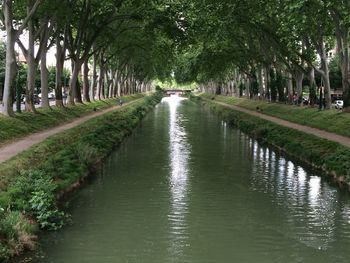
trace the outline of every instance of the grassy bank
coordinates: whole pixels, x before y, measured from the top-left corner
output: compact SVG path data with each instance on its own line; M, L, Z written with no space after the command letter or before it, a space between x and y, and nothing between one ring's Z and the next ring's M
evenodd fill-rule
M288 105L276 103L271 103L264 101L260 101L241 98L226 96L214 96L209 94L201 94L200 96L205 99L211 99L215 97L215 100L247 109L256 111L257 106L265 114L303 125L316 128L330 132L350 137L350 114L341 112L342 111L336 110L320 111L316 108L312 108Z
M58 229L63 225L66 215L57 208L57 196L64 191L78 185L80 179L90 173L99 162L110 154L115 147L136 127L142 118L161 98L161 94L155 94L120 109L103 115L65 132L52 137L24 152L0 166L0 262L4 261L26 249L32 249L35 245L35 235L39 229Z
M108 99L103 101L97 101L85 104L78 104L75 106L68 106L64 108L59 108L54 106L49 109L37 109L38 113L36 114L25 112L18 114L13 118L6 117L0 114L0 146L14 140L25 136L35 132L41 131L48 128L57 126L68 121L78 118L93 112L94 109L100 110L108 108L117 104L117 99ZM144 97L144 94L138 94L130 96L126 96L122 98L124 102L127 102L135 99Z
M274 146L298 160L311 165L322 170L334 178L338 183L350 185L350 149L342 146L337 143L333 142L300 132L296 130L281 126L244 113L239 112L229 108L210 101L206 101L201 102L209 106L213 111L217 113L230 125L237 127L245 133L261 141Z

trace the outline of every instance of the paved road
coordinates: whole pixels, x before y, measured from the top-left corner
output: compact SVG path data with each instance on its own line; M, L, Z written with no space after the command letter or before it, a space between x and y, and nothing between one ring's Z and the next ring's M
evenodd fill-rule
M231 108L235 110L255 116L260 118L266 120L270 121L279 125L298 130L308 134L314 135L321 138L326 139L330 141L336 142L340 144L349 148L350 148L350 138L348 137L332 133L322 130L298 124L267 115L240 107L225 103L217 101L214 101L210 100L210 102L214 102L223 106Z
M13 143L0 147L0 164L10 159L23 151L27 150L32 146L41 142L51 136L72 128L77 126L91 119L102 115L120 108L120 106L114 106L109 108L80 118L68 123L40 132L27 136ZM136 99L136 100L123 104L123 106L131 104L136 102L141 99Z

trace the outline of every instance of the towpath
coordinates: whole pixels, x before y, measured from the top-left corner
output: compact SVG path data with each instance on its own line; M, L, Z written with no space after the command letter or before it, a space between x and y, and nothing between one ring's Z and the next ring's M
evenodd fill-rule
M0 147L0 164L7 161L18 154L30 148L30 147L43 141L49 137L75 127L89 120L100 116L107 113L116 110L122 106L112 106L112 107L93 113L75 120L68 123L63 124L59 126L52 128L39 132L31 134L16 141ZM141 99L137 99L127 103L124 103L122 107L132 104L140 100Z
M241 112L255 116L260 118L277 124L283 126L290 128L309 134L338 143L349 148L350 148L350 138L315 128L298 124L275 117L264 114L260 112L250 110L237 106L217 101L211 99L210 101L235 110Z

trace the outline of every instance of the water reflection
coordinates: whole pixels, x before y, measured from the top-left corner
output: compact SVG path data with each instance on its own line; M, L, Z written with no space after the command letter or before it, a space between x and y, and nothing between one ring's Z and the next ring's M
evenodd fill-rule
M179 113L178 109L184 98L176 96L165 98L162 100L169 105L170 112L169 125L169 135L170 171L171 209L168 217L171 231L170 235L169 250L170 253L174 259L180 259L185 247L189 246L188 241L188 226L186 220L188 209L187 191L188 187L188 163L190 151L190 147L188 143L187 135L184 126L185 119L183 115Z
M319 250L327 250L336 239L335 234L336 218L340 217L337 211L337 190L325 185L321 177L310 175L301 167L276 154L267 148L263 147L247 138L254 164L253 169L251 185L251 190L267 193L272 196L277 205L284 208L284 228L283 232L287 233L287 236L309 247Z

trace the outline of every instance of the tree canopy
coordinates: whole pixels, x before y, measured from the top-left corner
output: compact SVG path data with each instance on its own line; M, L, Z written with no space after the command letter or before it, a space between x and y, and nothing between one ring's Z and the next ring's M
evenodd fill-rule
M14 93L15 59L14 44L18 43L27 60L28 68L26 94L29 110L36 111L31 105L34 92L36 68L40 62L41 86L42 94L47 94L49 77L45 59L47 51L52 48L57 48L57 65L56 94L61 97L63 61L71 61L71 75L68 102L72 104L110 96L139 91L150 87L153 80L171 80L174 76L177 83L197 83L203 90L254 97L258 96L263 99L283 101L295 94L299 97L303 97L303 87L307 79L310 88L322 87L326 108L330 107L332 89L342 87L345 108L350 107L350 72L349 49L350 5L349 0L289 0L285 1L265 0L244 1L232 0L151 1L135 0L81 0L75 1L38 0L20 1L2 0L1 5L2 9L1 24L7 34L7 38L4 92L5 114L12 115L11 108ZM29 36L29 43L21 43L21 35L25 31ZM84 75L80 80L80 74Z

